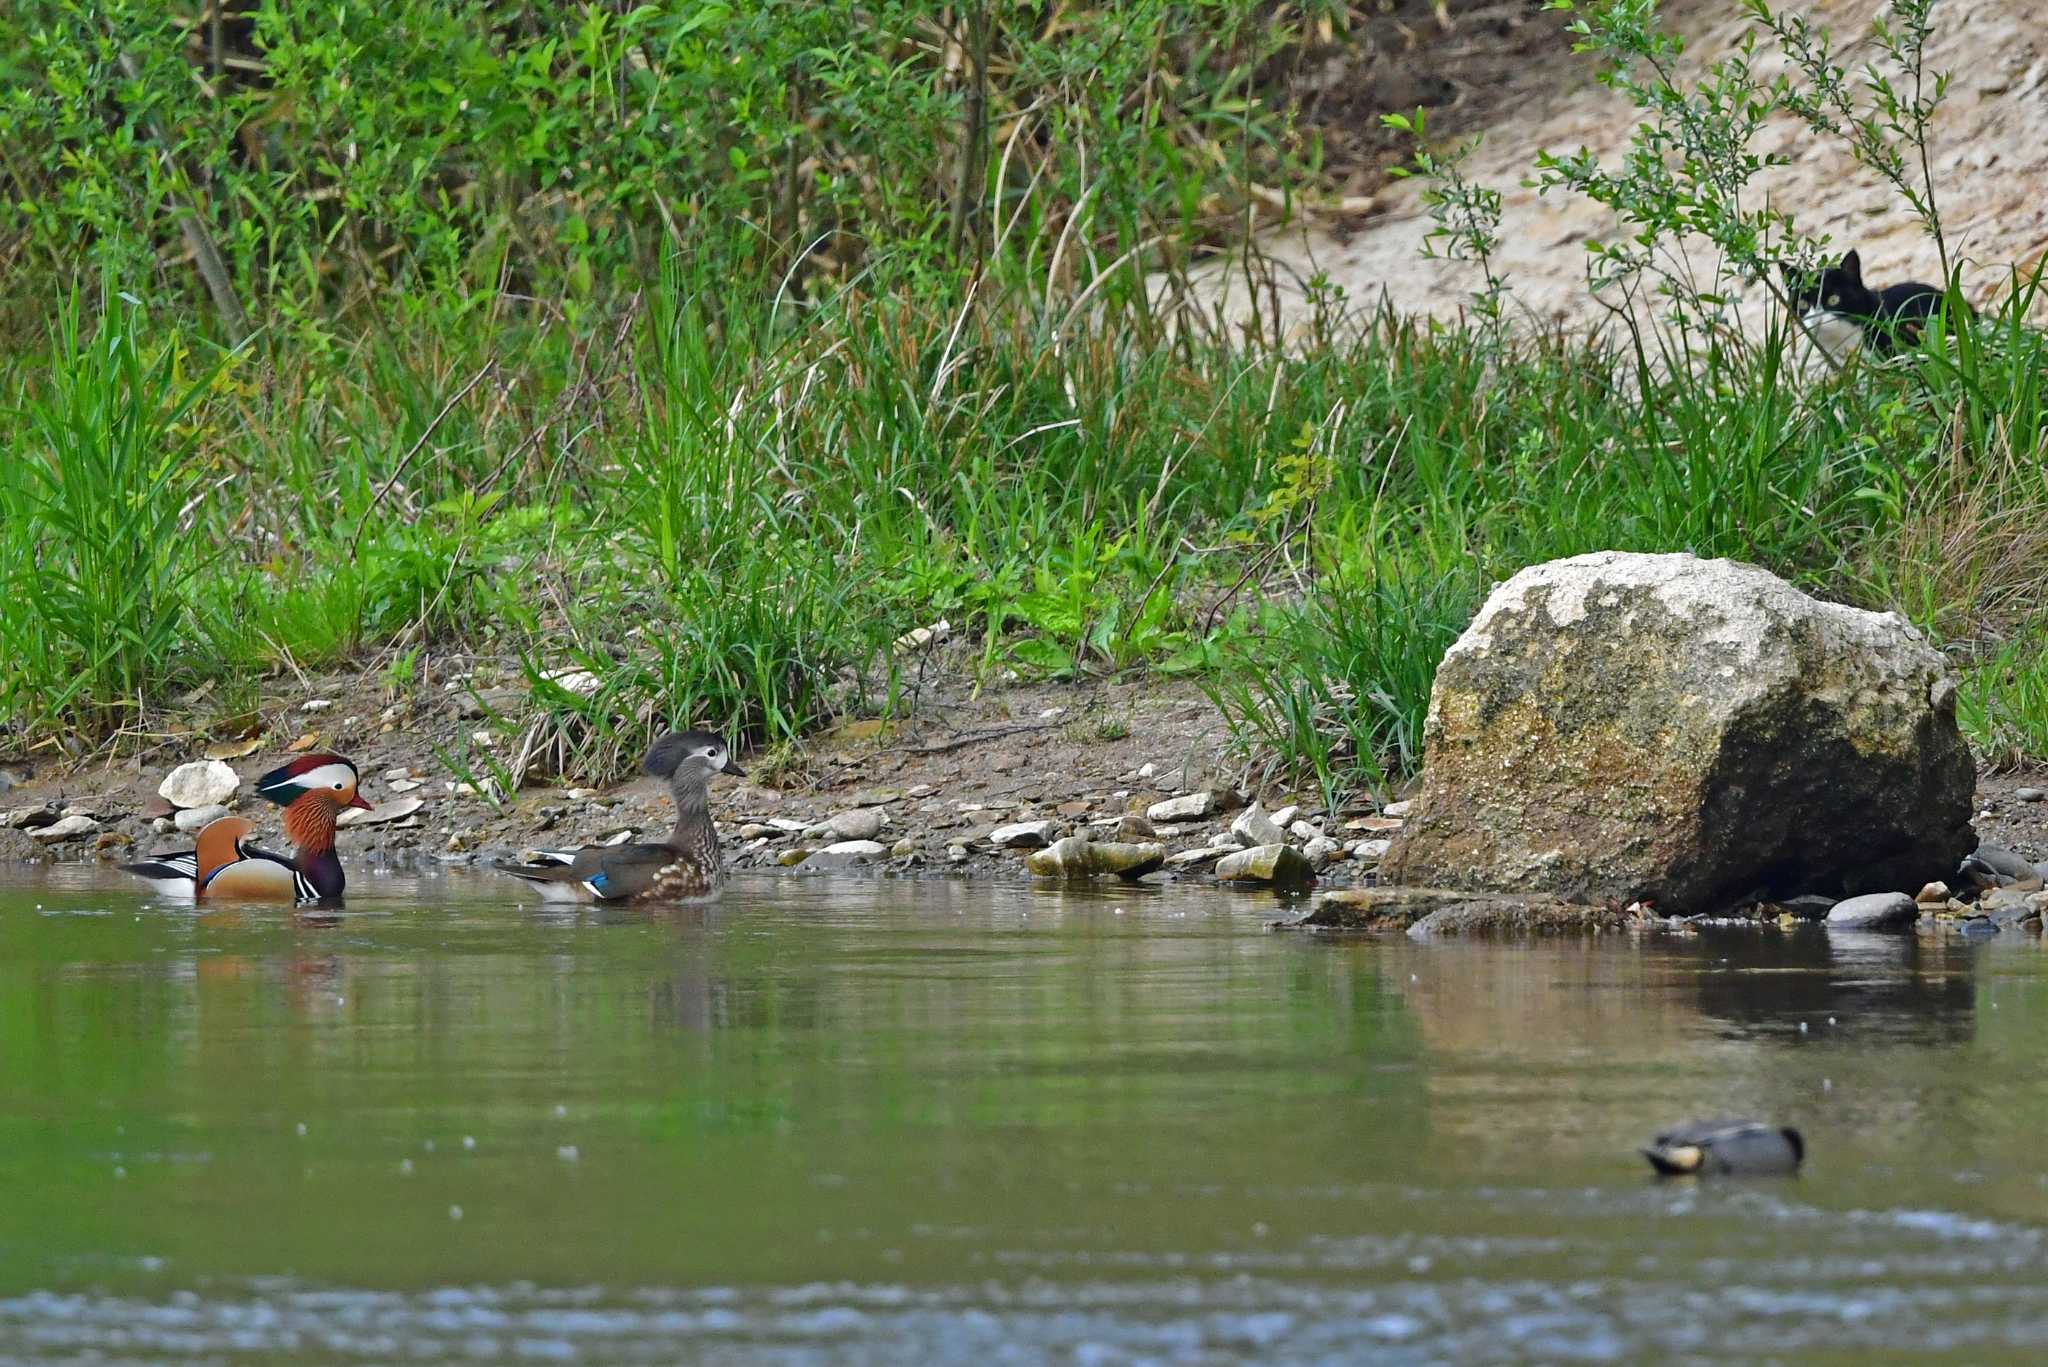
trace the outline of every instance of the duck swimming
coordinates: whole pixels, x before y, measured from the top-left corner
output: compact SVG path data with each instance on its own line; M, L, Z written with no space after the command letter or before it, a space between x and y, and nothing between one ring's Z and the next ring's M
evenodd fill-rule
M1659 1175L1766 1175L1794 1173L1804 1158L1805 1144L1798 1130L1788 1127L1773 1127L1756 1121L1728 1120L1707 1122L1691 1122L1659 1135L1641 1151Z
M194 850L153 855L149 860L123 865L124 870L152 880L163 894L201 899L240 898L300 903L337 901L344 895L345 875L335 850L335 824L342 810L372 808L358 793L359 774L351 761L334 754L312 754L294 760L258 778L253 791L284 809L283 825L295 848L290 858L246 844L244 838L254 832L255 824L239 816L221 817L200 830Z
M718 896L724 879L718 834L708 809L708 780L719 773L746 777L722 738L704 731L668 732L656 740L642 762L645 773L668 781L676 810L675 830L662 842L591 846L569 851L531 851L522 861L497 860L493 867L533 884L543 900L597 902L705 901Z

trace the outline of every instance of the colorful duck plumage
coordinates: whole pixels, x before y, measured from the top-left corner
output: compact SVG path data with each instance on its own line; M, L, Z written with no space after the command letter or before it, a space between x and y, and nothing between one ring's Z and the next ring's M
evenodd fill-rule
M717 832L708 809L708 779L718 773L746 777L722 739L704 731L664 733L649 750L642 765L645 773L668 780L676 809L676 826L664 842L584 847L573 851L531 851L522 862L496 861L495 868L533 884L543 900L597 902L706 901L718 895L724 878Z
M346 879L333 845L337 818L344 809L372 807L358 795L358 771L350 761L334 753L303 756L263 775L254 785L255 793L283 808L283 824L294 849L290 858L245 843L256 827L245 818L228 815L201 829L194 850L156 855L146 861L124 865L125 870L153 880L163 892L196 900L238 898L296 902L323 902L341 899Z

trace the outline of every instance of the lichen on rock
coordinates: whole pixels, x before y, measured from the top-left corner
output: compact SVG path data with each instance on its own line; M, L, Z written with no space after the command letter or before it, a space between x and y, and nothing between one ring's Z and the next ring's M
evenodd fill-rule
M1416 809L1381 865L1388 882L1547 894L1588 902L1646 902L1667 913L1707 912L1753 892L1846 894L1911 886L1950 870L1975 844L1969 824L1975 770L1954 718L1954 682L1944 660L1904 618L1818 601L1760 568L1724 559L1604 552L1529 567L1498 587L1439 667L1426 724L1424 785Z

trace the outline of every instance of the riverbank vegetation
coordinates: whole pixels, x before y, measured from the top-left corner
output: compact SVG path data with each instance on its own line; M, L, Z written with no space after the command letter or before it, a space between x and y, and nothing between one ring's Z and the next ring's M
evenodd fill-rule
M1486 264L1488 192L1459 178L1455 147L1421 140L1443 236L1480 282L1466 323L1378 317L1323 287L1298 314L1221 321L1198 287L1202 261L1247 248L1279 185L1317 185L1319 142L1277 75L1312 36L1342 35L1343 6L1150 0L1089 11L1000 4L867 6L857 35L834 6L473 4L410 0L375 9L30 0L0 18L0 240L7 353L0 365L0 748L79 751L151 731L165 701L202 685L231 700L280 672L362 667L405 684L422 660L457 652L514 661L554 724L551 754L596 779L668 716L790 745L836 714L903 709L922 661L897 638L941 619L973 643L958 659L981 676L1194 675L1238 728L1250 767L1342 792L1413 768L1433 666L1494 581L1531 562L1601 548L1692 551L1757 561L1824 595L1907 613L1959 661L1972 739L1998 760L2048 754L2048 565L2041 337L2025 325L2035 282L1889 362L1802 369L1792 329L1733 330L1711 286L1674 289L1642 237L1599 259L1610 288L1634 283L1664 321L1573 337L1522 327ZM1798 88L1722 70L1688 84L1642 3L1590 6L1580 36L1668 130L1750 86L1887 150L1911 134L1918 105L1829 90L1824 49ZM1687 170L1651 188L1566 159L1543 169L1563 193L1611 194L1662 232L1705 232L1760 278L1803 246L1741 208L1741 145L1664 146Z

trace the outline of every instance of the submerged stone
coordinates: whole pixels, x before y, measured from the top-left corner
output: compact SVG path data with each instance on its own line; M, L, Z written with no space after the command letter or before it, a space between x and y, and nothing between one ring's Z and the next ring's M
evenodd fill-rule
M1082 836L1069 836L1027 856L1027 868L1034 874L1044 877L1074 880L1113 876L1133 881L1162 867L1167 859L1164 844L1154 843L1096 842Z
M1222 881L1261 882L1285 889L1309 887L1314 881L1314 868L1307 856L1290 845L1269 844L1226 855L1217 862L1216 877Z
M1886 929L1910 926L1917 921L1921 909L1912 896L1898 892L1863 895L1845 900L1831 908L1824 922L1831 929Z

